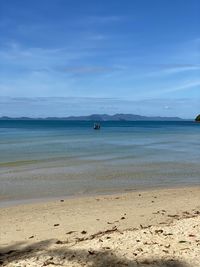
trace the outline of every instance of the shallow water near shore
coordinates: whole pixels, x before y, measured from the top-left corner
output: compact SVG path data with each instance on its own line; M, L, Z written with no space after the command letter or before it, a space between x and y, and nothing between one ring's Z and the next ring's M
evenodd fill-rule
M0 201L15 201L32 199L53 198L63 196L109 193L153 187L166 187L194 185L200 185L200 169L199 165L200 153L200 125L191 121L163 122L140 121L136 122L101 122L101 130L97 131L92 130L93 122L49 121L32 120L22 121L13 120L9 121L0 121Z

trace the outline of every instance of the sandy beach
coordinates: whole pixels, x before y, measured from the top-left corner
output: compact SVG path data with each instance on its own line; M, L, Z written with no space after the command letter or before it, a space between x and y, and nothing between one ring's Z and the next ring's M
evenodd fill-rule
M62 199L50 202L19 205L0 209L0 264L4 266L90 266L96 267L111 266L170 266L183 267L187 266L196 267L200 265L200 186L193 187L166 189L160 189L105 196Z

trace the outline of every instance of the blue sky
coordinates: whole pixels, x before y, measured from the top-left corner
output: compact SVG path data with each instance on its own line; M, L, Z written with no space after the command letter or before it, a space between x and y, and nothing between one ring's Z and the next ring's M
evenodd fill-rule
M186 118L193 118L200 110L200 0L194 0L83 0L0 0L0 115L19 116L55 116L82 115L94 113L134 113L145 115L180 116Z

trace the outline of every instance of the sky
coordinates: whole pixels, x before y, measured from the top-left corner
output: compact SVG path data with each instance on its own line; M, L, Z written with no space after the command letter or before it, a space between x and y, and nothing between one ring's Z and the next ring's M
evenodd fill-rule
M184 118L194 118L200 111L200 0L73 0L0 0L0 116L25 116L36 117L82 115L97 113L128 113L152 116L178 116Z

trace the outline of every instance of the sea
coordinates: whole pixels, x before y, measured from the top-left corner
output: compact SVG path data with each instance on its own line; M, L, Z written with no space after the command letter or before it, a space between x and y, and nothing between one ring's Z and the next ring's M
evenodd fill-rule
M42 120L0 120L0 204L24 202L38 200L89 195L108 194L152 188L161 188L200 185L200 124L190 121L109 121L101 122L101 130L93 130L94 122L86 121Z

